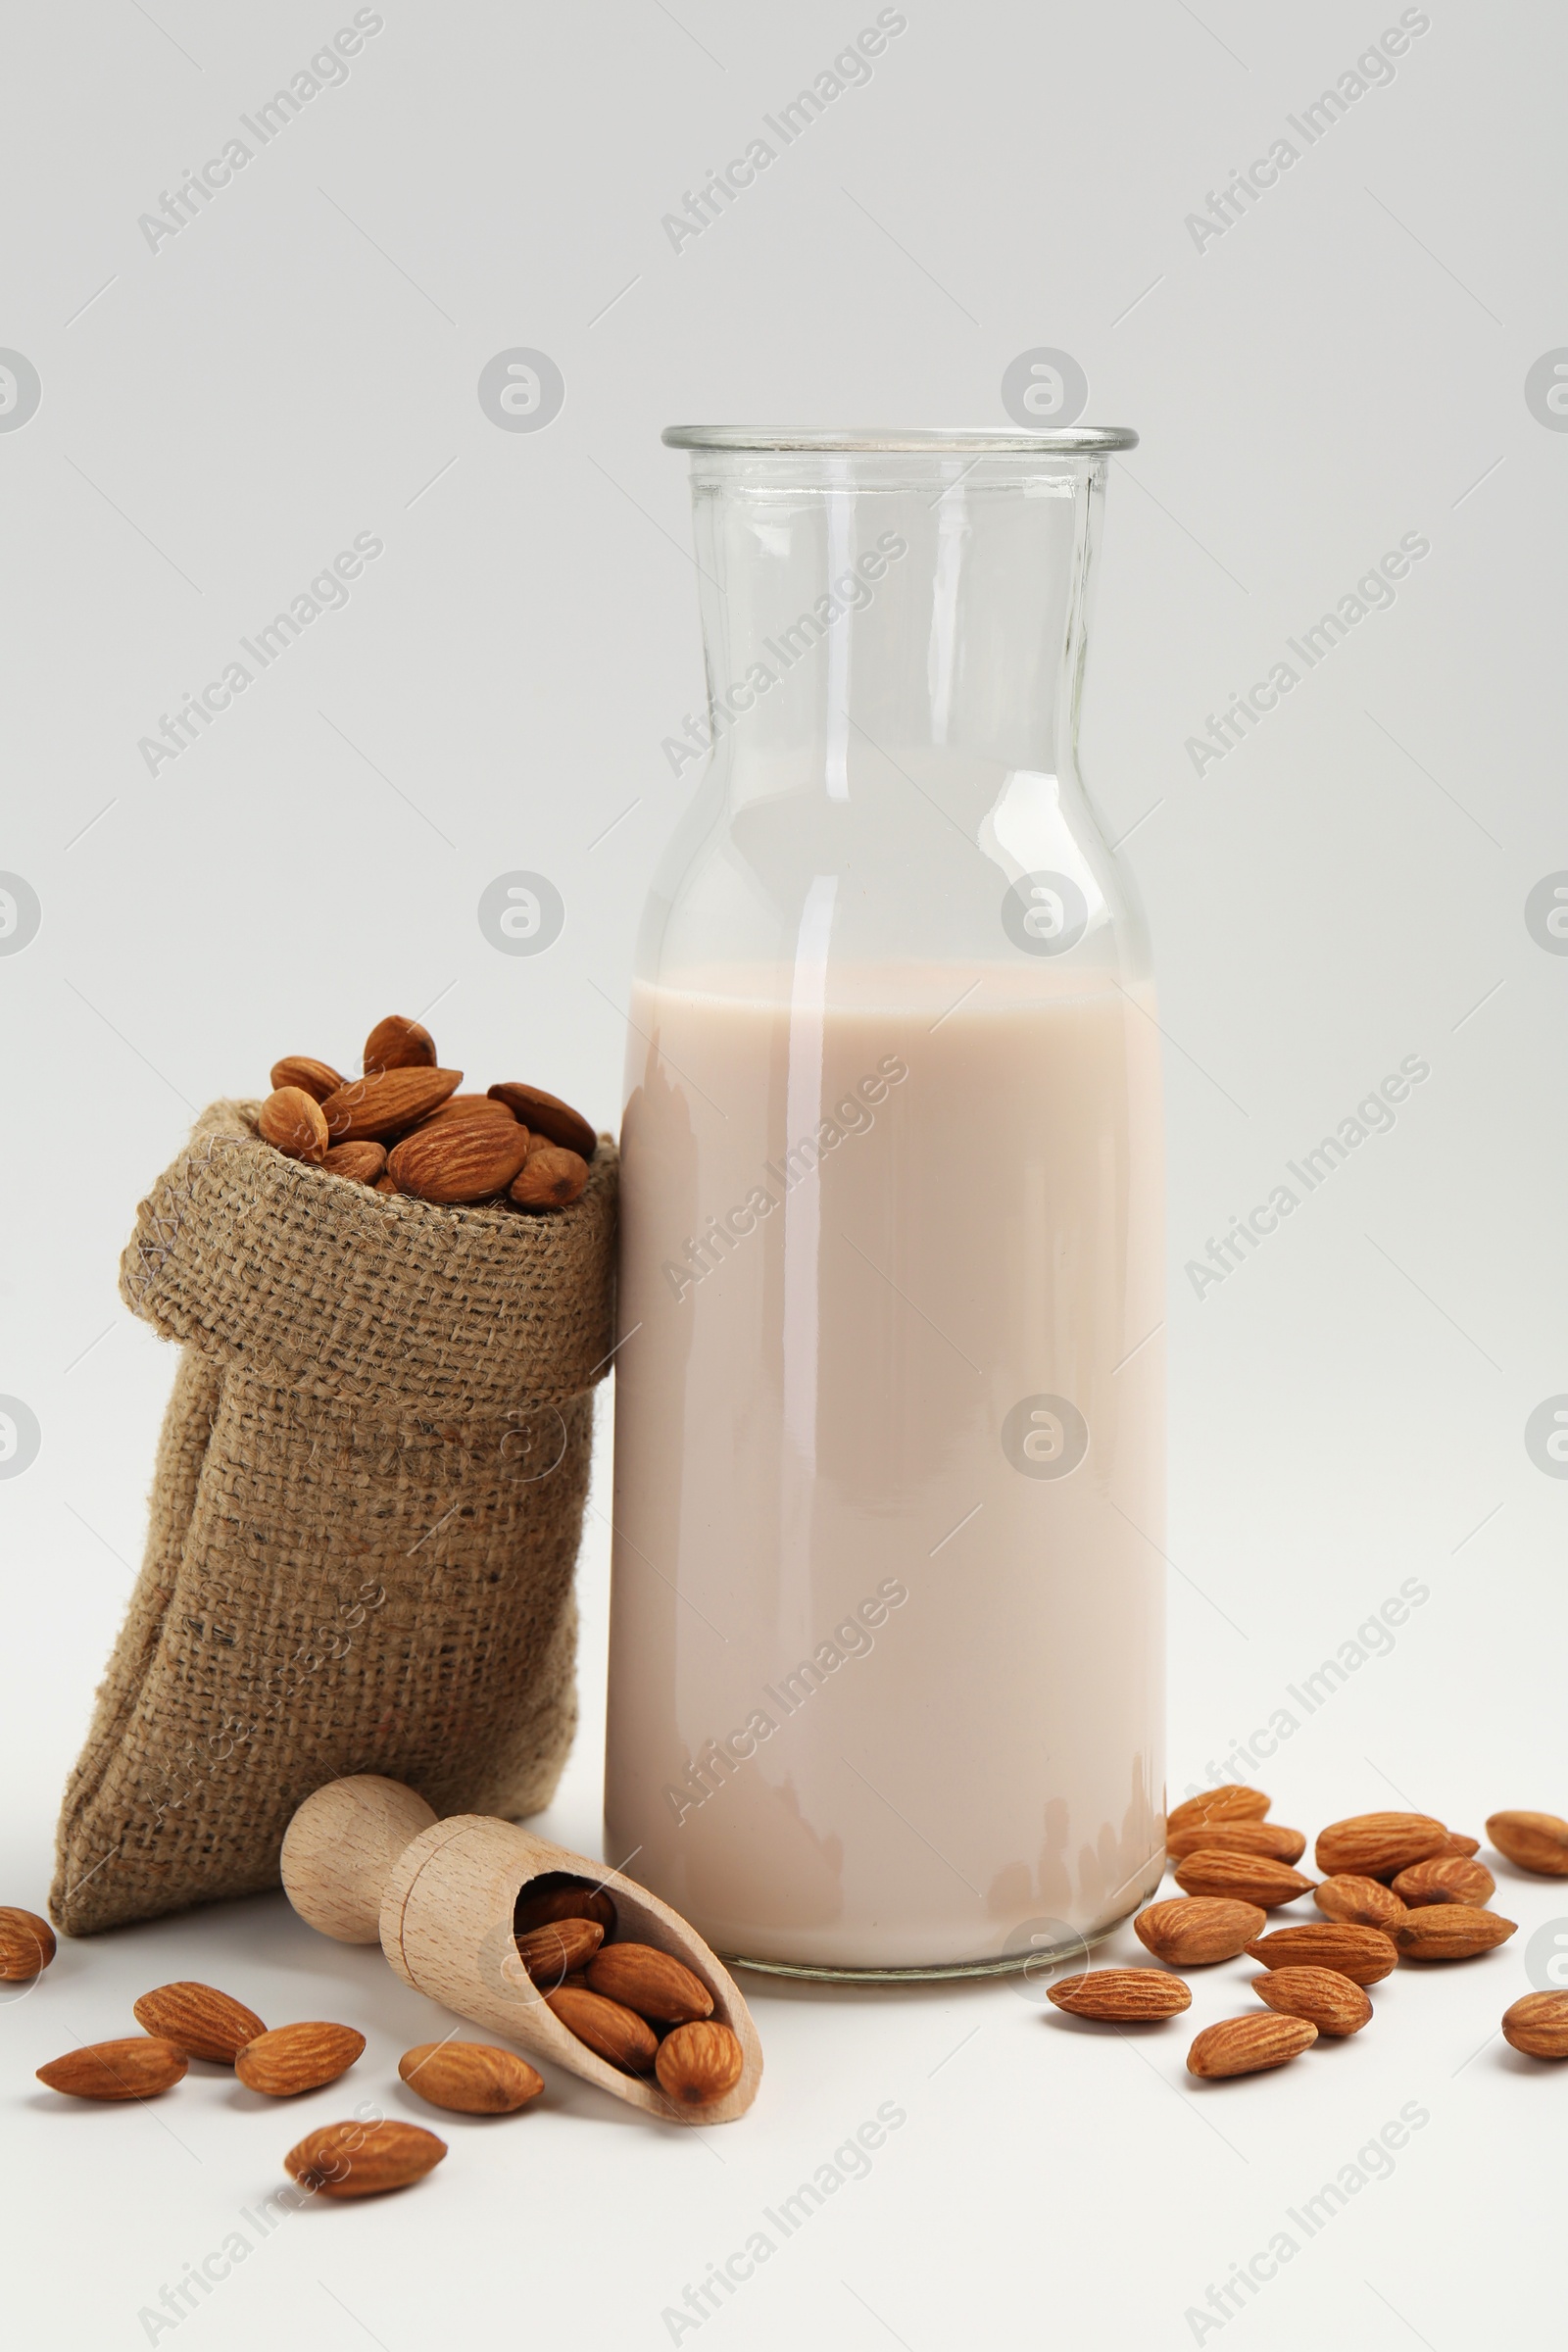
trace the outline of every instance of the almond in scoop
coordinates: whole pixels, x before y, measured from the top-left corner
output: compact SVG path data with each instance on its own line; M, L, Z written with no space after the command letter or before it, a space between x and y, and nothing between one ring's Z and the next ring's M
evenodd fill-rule
M723 2097L737 2085L744 2070L744 2054L739 2039L730 2028L714 2020L691 2022L677 2027L661 2042L655 2064L656 2077L662 2089L676 2104L702 2107Z

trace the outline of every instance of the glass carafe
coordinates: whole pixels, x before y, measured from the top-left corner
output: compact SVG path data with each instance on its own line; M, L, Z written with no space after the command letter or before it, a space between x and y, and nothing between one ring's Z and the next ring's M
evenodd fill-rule
M691 451L709 701L707 768L649 896L630 1005L625 1107L606 1851L685 1914L722 1954L791 1973L837 1976L987 1972L1094 1940L1158 1884L1163 1844L1163 1177L1158 1048L1145 924L1088 800L1075 759L1088 600L1108 454L1135 442L1128 431L820 433L673 428L664 440Z

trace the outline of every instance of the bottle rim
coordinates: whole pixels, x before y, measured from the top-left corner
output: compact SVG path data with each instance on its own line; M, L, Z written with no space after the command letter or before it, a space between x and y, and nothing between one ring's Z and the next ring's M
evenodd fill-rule
M1077 425L1053 431L984 427L911 427L777 428L757 426L679 424L664 428L661 440L671 448L697 450L867 454L1052 454L1073 456L1134 449L1140 436L1130 427Z

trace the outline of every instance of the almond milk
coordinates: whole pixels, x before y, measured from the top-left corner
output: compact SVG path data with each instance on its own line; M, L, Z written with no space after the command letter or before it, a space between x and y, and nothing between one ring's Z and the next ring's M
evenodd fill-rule
M1100 972L1039 963L831 966L805 958L774 984L765 969L708 969L633 992L625 1127L608 1783L608 1856L668 1900L722 1953L787 1967L842 1971L976 1966L1103 1931L1156 1885L1162 1856L1163 1290L1158 1041L1150 998Z

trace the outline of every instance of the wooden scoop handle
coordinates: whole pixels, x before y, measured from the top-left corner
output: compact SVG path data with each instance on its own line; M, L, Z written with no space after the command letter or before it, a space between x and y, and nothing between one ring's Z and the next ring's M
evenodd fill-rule
M382 1894L405 1848L439 1818L431 1806L404 1784L368 1773L340 1779L316 1791L296 1810L284 1838L281 1856L281 1879L292 1906L313 1928L340 1941L372 1944L378 1942Z

